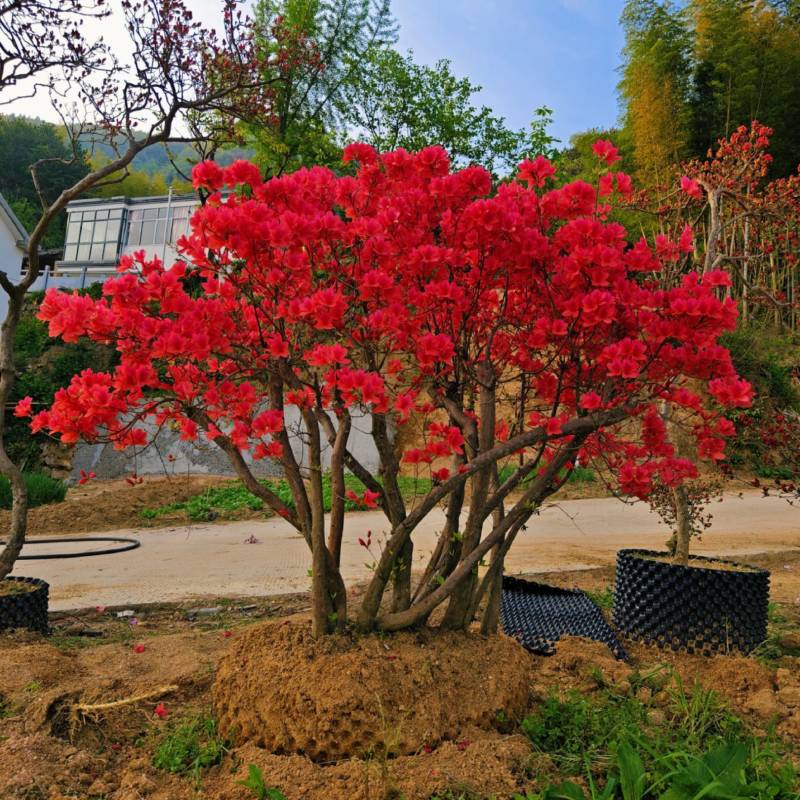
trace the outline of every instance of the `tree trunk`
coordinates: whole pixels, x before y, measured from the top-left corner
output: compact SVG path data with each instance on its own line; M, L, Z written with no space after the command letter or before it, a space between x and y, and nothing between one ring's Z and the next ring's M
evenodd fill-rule
M484 513L491 481L494 464L490 464L476 473L471 482L469 511L463 535L460 558L464 559L476 548L480 541L485 517ZM490 451L494 444L496 416L496 396L491 365L486 364L478 377L483 381L480 390L479 408L480 426L478 433L479 454ZM470 613L478 577L476 564L474 572L455 590L450 598L443 625L452 629L463 629L471 623Z
M17 289L11 292L4 286L9 296L9 307L7 316L0 329L0 472L10 480L12 492L12 502L11 523L6 544L0 552L0 581L11 572L24 544L27 526L28 496L22 473L9 457L5 449L4 438L7 408L15 378L13 347L16 329L20 318L24 292Z
M344 471L344 458L351 425L351 418L348 412L344 411L340 419L331 455L331 508L327 546L336 567L340 567L341 548L345 513L346 489Z
M675 563L684 566L688 565L691 529L689 502L686 487L682 485L672 490L676 514L675 547L673 559Z
M409 538L406 542L396 563L393 578L392 611L396 613L407 609L411 603L411 579L413 552L413 541Z
M309 443L309 499L311 507L312 587L312 633L315 638L320 638L331 631L338 621L334 616L332 599L329 592L328 565L330 554L325 539L325 517L321 459L321 439L319 427L316 416L305 408L302 412Z

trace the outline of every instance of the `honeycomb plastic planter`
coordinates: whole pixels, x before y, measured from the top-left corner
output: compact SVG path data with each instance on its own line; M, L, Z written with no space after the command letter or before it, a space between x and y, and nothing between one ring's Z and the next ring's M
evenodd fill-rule
M9 583L14 584L15 591L0 593L0 631L9 629L22 628L47 633L49 629L48 620L48 603L49 585L41 579L21 577L6 577L0 584L4 590Z
M667 553L642 550L621 550L617 556L617 563L613 620L617 628L629 638L666 649L706 654L738 652L749 653L766 639L770 572L733 562L703 557L692 557L690 566L677 565L661 559L670 557Z

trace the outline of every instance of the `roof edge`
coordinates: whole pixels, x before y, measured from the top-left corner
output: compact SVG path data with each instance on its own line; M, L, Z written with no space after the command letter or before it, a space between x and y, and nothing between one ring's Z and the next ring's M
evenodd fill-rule
M0 192L0 209L8 219L12 227L16 230L20 237L20 243L27 245L29 239L29 235L26 229L19 220L11 207Z

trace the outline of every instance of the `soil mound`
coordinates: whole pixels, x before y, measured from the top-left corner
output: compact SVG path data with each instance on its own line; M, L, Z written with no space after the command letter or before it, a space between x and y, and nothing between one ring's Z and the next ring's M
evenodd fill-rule
M521 736L508 737L477 731L473 739L445 743L439 748L413 756L401 756L393 759L349 760L326 766L314 763L300 755L278 756L269 754L249 744L235 752L243 764L235 773L221 771L206 783L208 794L220 800L248 800L253 795L239 783L247 774L246 764L256 764L268 778L268 783L283 792L287 800L302 800L308 798L324 798L328 800L373 800L380 798L410 800L427 800L433 796L456 797L510 797L518 788L531 757L529 743Z
M489 637L451 632L400 633L390 637L337 635L318 641L311 636L311 626L302 622L260 625L245 633L220 662L213 691L214 707L221 730L241 742L249 742L277 754L302 753L316 762L373 754L384 756L414 753L445 740L455 741L464 728L471 725L487 730L506 720L518 719L524 711L529 697L530 657L515 641L503 636Z

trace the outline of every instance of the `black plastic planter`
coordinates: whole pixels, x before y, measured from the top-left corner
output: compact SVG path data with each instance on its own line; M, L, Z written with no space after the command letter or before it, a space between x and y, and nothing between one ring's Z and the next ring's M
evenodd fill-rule
M642 550L623 550L618 552L613 620L617 628L629 638L664 648L708 655L735 651L749 653L766 639L769 590L769 572L732 562L692 556L693 561L728 565L729 570L679 565L654 559L668 554Z
M48 599L49 585L44 581L36 578L16 577L6 577L3 582L15 582L35 587L27 591L21 591L8 594L0 594L0 631L9 629L22 628L47 633L49 628L48 623Z

